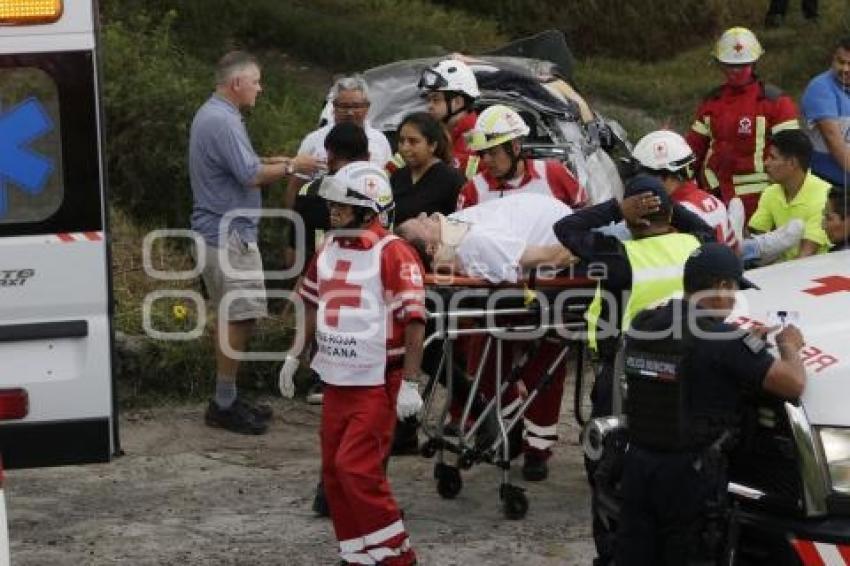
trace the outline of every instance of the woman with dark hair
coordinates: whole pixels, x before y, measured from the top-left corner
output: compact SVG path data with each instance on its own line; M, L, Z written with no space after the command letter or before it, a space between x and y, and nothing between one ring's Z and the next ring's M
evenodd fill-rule
M465 180L460 173L451 166L452 156L449 138L442 124L424 111L407 115L400 124L397 133L398 149L406 165L393 173L390 179L395 203L395 225L424 212L428 214L439 212L446 215L455 211L459 191Z
M453 161L451 143L448 133L442 123L426 112L418 112L407 115L400 124L397 131L398 151L406 164L391 175L390 180L395 206L395 226L424 212L429 215L436 212L447 215L456 210L459 191L465 181L464 177L450 165ZM398 421L391 451L394 455L418 453L417 426L415 422ZM436 371L442 351L441 341L434 341L423 353L422 371L431 374Z

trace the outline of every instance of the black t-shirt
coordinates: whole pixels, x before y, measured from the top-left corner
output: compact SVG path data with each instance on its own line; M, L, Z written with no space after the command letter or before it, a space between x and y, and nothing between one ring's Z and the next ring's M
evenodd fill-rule
M302 187L295 199L294 211L301 216L305 230L305 266L315 252L317 240L323 236L324 232L330 229L330 220L326 200L318 195L318 191L321 184L321 177Z
M433 164L417 182L413 184L411 172L408 167L401 168L393 173L390 179L395 205L395 222L396 226L408 219L412 218L423 212L429 214L437 212L447 215L456 210L459 191L466 179L456 170L440 160Z
M688 385L687 403L693 413L703 415L727 415L733 417L740 414L742 397L761 391L764 379L774 360L763 341L740 329L717 319L700 316L698 320L701 333L695 336L696 344L682 366ZM700 309L675 298L659 307L642 311L632 320L632 330L670 329L688 318L687 309Z

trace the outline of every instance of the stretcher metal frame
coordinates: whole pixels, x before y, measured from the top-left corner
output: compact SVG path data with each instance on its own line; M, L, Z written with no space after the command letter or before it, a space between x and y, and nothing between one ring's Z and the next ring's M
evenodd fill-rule
M423 392L424 404L421 415L421 429L425 437L420 451L425 458L437 457L434 470L438 493L444 498L453 499L461 490L463 484L460 473L478 463L489 463L501 469L500 497L503 512L508 519L521 519L526 515L529 505L524 489L512 483L510 470L512 457L511 434L519 425L529 407L551 382L557 369L573 349L577 352L575 417L582 424L579 412L584 354L585 312L596 282L582 277L561 277L543 280L534 278L516 285L491 285L478 279L453 276L445 280L437 275L428 275L425 279L429 292L451 297L458 291L467 291L466 298L492 299L494 291L507 297L524 298L519 306L460 307L460 301L444 301L445 309L430 309L427 315L436 328L426 338L425 347L437 340L442 340L442 354L436 371L429 377ZM455 372L454 343L459 336L486 335L482 356L467 393L459 423L448 430L446 425L456 390L455 379L466 379ZM541 340L549 339L555 332L562 345L543 376L524 398L518 397L519 406L506 417L503 412L502 397L519 378L524 365L530 362ZM539 333L523 363L507 372L502 363L502 353L506 343L525 333ZM494 396L475 411L486 359L495 348ZM582 288L581 301L565 302L560 313L556 313L551 300L539 302L539 294L558 293ZM494 420L499 432L482 442L479 433L488 423L492 430ZM437 383L443 383L446 393L443 406L437 407ZM473 327L457 327L460 320L485 321ZM456 455L454 466L447 463L446 452Z

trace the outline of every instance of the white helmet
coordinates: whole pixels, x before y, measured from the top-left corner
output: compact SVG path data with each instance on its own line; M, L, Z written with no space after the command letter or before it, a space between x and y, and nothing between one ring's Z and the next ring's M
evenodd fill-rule
M344 165L333 175L328 175L323 178L319 190L319 196L331 202L366 208L379 214L391 210L394 206L391 186L384 170L376 165L366 161L358 161Z
M748 29L743 27L733 27L724 32L715 44L713 55L721 63L734 65L755 63L764 52L762 47L754 33Z
M430 91L459 92L473 99L478 99L480 93L474 73L464 62L453 59L447 59L437 63L431 67L424 70L421 75L418 86L421 90Z
M646 135L637 142L632 151L632 155L643 167L653 170L664 170L672 172L676 172L688 166L695 161L695 157L690 147L684 138L677 133L669 130L657 130Z
M489 107L480 114L473 129L468 132L465 136L469 149L473 151L480 151L500 145L508 141L528 135L530 129L523 119L517 112L505 105L498 104Z

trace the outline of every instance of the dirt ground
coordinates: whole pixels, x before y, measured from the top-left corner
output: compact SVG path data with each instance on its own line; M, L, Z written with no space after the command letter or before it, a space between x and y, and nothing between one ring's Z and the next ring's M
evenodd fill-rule
M269 400L276 412L270 433L255 438L207 428L202 421L203 405L183 406L131 412L121 416L121 434L125 455L108 464L8 472L5 488L9 513L12 563L19 566L128 564L133 565L336 565L335 541L329 520L315 517L310 508L319 466L317 431L320 408L278 398ZM391 461L391 484L404 512L414 546L423 565L587 565L593 556L589 515L589 494L585 479L569 395L565 396L560 439L547 481L529 485L521 480L518 465L513 476L526 488L531 507L525 520L509 521L502 516L498 494L499 475L495 467L481 463L464 473L464 489L456 500L443 500L437 495L433 478L434 460L411 455Z

